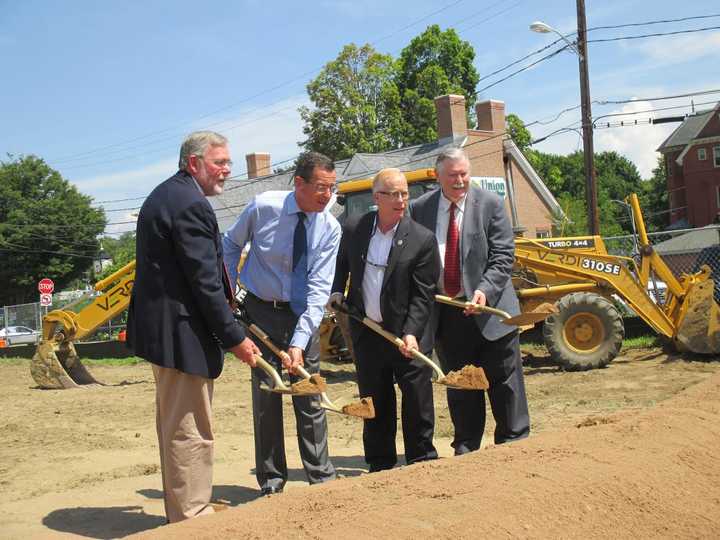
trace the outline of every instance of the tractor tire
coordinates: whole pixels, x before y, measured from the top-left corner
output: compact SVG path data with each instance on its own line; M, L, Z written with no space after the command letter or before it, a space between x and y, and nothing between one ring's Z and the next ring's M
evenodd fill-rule
M593 293L581 292L567 295L561 298L557 303L558 312L548 317L544 323L543 336L545 344L553 360L567 371L582 371L604 367L617 356L621 348L625 332L622 318L613 304L602 296Z

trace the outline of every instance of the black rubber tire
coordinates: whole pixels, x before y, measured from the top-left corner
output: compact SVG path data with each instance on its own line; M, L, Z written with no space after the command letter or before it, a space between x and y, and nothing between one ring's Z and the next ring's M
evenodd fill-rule
M603 297L594 293L580 292L564 296L557 303L558 313L552 315L545 320L543 328L543 339L552 359L566 371L582 371L604 367L612 361L619 353L625 333L623 321L618 311L612 303ZM584 334L585 341L576 341L575 345L569 340L577 334L571 331L574 327Z

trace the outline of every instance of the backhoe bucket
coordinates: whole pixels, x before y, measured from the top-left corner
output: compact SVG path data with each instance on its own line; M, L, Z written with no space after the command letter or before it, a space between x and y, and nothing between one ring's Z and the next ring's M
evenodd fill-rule
M80 361L72 342L58 343L51 340L44 340L38 346L35 354L32 359L30 369L33 378L40 388L47 389L68 389L77 388L84 385L102 384L91 375Z
M694 353L703 354L720 354L720 307L713 298L714 284L713 279L707 278L695 283L688 293L683 304L676 339L682 347Z

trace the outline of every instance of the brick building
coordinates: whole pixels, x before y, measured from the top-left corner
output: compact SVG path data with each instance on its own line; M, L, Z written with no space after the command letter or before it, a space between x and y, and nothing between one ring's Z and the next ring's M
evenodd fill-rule
M701 227L718 222L720 215L720 102L713 109L695 114L686 118L681 124L660 146L657 150L663 154L666 170L669 195L670 224L675 227Z
M376 154L358 153L348 159L335 162L339 182L372 176L382 168L395 167L405 171L434 167L436 156L444 149L451 146L463 147L470 159L473 181L504 195L507 209L517 232L531 238L549 236L552 232L553 215L562 216L562 209L519 149L505 134L505 104L500 101L490 100L477 103L475 107L478 124L474 129L468 129L464 96L446 95L435 99L439 140ZM209 199L215 210L221 231L227 230L246 203L257 193L275 189L291 189L291 172L272 174L270 154L265 153L253 153L246 156L249 181L241 180L226 188L222 195Z

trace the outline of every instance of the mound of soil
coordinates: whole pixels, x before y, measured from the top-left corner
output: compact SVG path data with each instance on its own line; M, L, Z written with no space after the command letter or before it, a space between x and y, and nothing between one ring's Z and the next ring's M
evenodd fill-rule
M225 512L143 532L142 538L410 538L539 537L543 538L672 537L716 538L720 527L720 376L716 375L649 410L627 412L586 420L571 428L546 433L509 445L497 446L463 457L443 459L385 472L340 480L262 499Z

